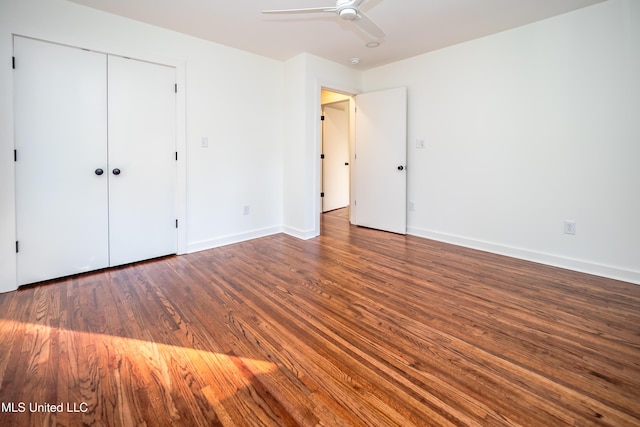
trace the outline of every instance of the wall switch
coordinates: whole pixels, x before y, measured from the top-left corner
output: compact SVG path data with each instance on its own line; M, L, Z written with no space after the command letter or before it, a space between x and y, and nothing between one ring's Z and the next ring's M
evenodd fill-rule
M425 143L424 139L417 139L416 142L416 148L420 149L424 149L425 147Z
M209 144L208 137L201 137L201 148L208 148Z
M244 207L243 205L243 209L242 214L245 215L245 216L250 214L250 207L249 205L245 205Z
M565 220L564 223L564 232L565 234L574 235L576 234L576 223L575 221Z

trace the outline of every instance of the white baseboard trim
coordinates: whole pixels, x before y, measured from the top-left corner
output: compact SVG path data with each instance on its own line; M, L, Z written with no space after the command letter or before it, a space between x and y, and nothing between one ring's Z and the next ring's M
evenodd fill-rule
M287 226L283 226L282 232L289 235L303 240L307 240L318 236L318 233L314 230L309 230L305 231L293 227Z
M581 260L518 248L479 240L471 239L459 236L422 229L415 227L408 227L407 234L488 252L566 269L623 281L640 285L640 271L629 270L612 266L594 263Z
M233 235L223 236L218 238L188 243L187 246L187 253L191 253L214 248L250 240L283 232L282 226L277 226L275 227L270 227Z

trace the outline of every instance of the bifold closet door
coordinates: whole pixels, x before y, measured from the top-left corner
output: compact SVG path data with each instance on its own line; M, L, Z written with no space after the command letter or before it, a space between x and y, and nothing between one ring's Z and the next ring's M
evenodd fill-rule
M15 68L14 73L14 107L16 162L16 228L19 250L17 261L18 285L26 284L106 267L109 265L107 187L107 71L105 55L15 36L14 41Z
M120 57L108 56L108 70L109 198L110 260L112 266L177 253L176 206L176 144L175 111L176 105L175 82L175 68Z

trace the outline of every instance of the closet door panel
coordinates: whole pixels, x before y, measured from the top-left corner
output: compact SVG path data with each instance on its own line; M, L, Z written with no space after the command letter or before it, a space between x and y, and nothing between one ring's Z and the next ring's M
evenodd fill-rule
M110 261L112 266L177 253L176 209L176 191L175 68L120 57L108 56L108 78L109 180Z
M14 41L16 67L14 74L16 181L17 238L20 243L17 259L18 285L26 284L101 268L108 266L107 149L107 95L106 55L15 36Z

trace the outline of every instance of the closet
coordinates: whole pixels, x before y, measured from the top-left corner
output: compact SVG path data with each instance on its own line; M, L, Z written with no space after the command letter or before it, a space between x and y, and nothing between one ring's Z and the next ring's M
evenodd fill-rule
M175 253L177 249L176 188L176 119L175 68L17 36L14 40L14 100L16 179L16 236L18 285L26 284Z

